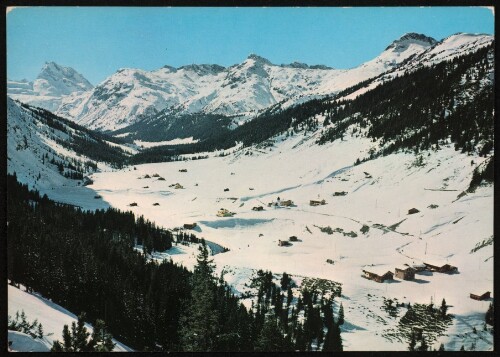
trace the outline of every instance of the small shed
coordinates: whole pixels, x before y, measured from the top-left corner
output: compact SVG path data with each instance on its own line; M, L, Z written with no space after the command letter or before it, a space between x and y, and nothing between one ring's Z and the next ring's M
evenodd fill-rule
M92 179L90 177L86 176L84 178L83 176L82 184L83 186L92 185L94 183Z
M413 280L415 277L415 271L412 267L406 266L397 268L396 266L395 271L395 276L400 279L407 280Z
M291 236L290 238L289 236L289 241L293 242L297 242L298 240L299 239L295 236Z
M488 291L482 294L483 295L478 295L470 293L470 298L476 300L480 301L485 300L490 298L490 292Z
M183 168L185 169L181 169L177 171L181 172L187 172L187 169Z
M217 212L217 216L220 217L231 217L236 213L232 212L231 212L224 208L222 208Z
M264 210L263 206L256 206L251 209L254 211L262 211Z
M197 223L186 223L183 225L184 229L194 229L197 225Z
M415 208L411 208L408 212L408 215L413 214L420 212L419 210Z
M283 206L288 207L293 205L293 201L291 200L285 200L281 201L281 206Z
M341 192L336 192L332 195L335 196L343 196L347 195L347 192L343 191L339 191Z
M361 275L367 279L372 280L373 280L380 283L384 282L386 280L392 280L394 275L390 270L386 270L385 266L384 268L383 268L375 266L366 266L362 271L365 275Z
M278 240L278 246L288 246L291 244L287 241Z
M157 203L153 203L153 206L159 206L160 204L156 202Z
M135 202L133 202L128 205L131 207L137 206L139 205Z
M224 191L224 192L228 192L229 190L229 188L225 188Z
M310 206L314 206L325 205L326 203L326 202L324 199L320 201L314 200L310 200Z
M458 268L449 264L445 264L429 263L424 262L424 264L427 268L429 270L433 272L448 273L456 273L458 272Z

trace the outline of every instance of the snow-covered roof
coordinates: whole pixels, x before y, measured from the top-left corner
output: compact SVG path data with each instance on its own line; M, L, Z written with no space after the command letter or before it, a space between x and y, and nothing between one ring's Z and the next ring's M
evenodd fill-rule
M388 265L378 265L370 266L372 265L367 265L363 267L363 270L382 276L388 272L394 273L392 271L392 267Z

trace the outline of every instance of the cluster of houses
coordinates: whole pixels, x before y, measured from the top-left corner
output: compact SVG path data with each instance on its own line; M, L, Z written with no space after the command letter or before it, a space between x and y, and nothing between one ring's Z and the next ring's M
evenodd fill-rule
M389 270L386 270L386 267L382 268L378 266L365 266L362 271L365 278L381 283L387 280L393 280L394 276L399 279L406 280L411 280L415 279L415 273L418 272L427 271L451 274L458 272L458 268L449 264L432 264L423 262L423 264L414 264L411 266L407 264L403 266L395 268L395 273Z
M273 201L273 202L268 203L268 207L273 207L271 206L280 207L287 207L294 206L294 204L292 200L282 200L278 197L276 202Z

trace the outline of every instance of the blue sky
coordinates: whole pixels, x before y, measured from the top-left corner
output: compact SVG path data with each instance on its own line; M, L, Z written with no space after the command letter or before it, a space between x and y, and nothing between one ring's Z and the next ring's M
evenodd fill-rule
M393 41L408 32L423 33L438 40L458 32L494 34L494 16L490 9L475 7L460 7L326 8L212 8L76 7L33 7L12 9L7 15L7 70L9 79L35 79L44 63L50 61L74 68L95 85L120 68L129 67L152 70L167 64L175 67L195 63L214 63L226 66L242 62L250 53L256 53L276 64L298 61L310 64L323 64L336 68L352 68L375 57Z

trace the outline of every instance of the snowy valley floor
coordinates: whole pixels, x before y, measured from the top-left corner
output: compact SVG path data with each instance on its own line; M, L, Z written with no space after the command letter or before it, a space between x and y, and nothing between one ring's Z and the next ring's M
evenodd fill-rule
M353 166L357 158L364 158L373 144L367 139L354 138L321 146L314 144L314 139L298 135L264 149L242 149L223 157L166 163L138 165L117 171L100 172L93 175L94 184L85 189L74 187L67 196L57 193L57 200L80 205L84 208L99 208L108 205L143 216L166 228L182 227L185 223L198 223L192 233L231 249L214 257L218 272L226 271L226 279L239 294L257 268L279 274L286 272L299 277L316 277L342 283L342 297L335 302L344 306L346 323L342 327L343 350L406 350L409 342L391 337L406 309L401 307L395 317L384 311L384 298L402 302L440 305L443 297L449 305L448 312L455 317L443 336L438 337L431 347L438 348L442 342L447 350L458 350L463 344L468 351L474 342L476 350L493 350L493 337L490 331L483 331L484 315L491 301L477 301L469 298L470 293L480 294L493 290L493 245L480 243L493 236L493 186L483 186L457 200L458 195L468 187L473 169L483 158L466 156L446 146L436 152L423 153L423 164L418 166L415 154L398 153ZM362 267L369 265L394 272L395 267L425 262L458 266L458 274L425 273L416 275L415 281L396 279L380 284L362 277ZM176 246L162 255L191 268L195 265L196 248ZM294 206L279 208L267 206L278 199L293 200ZM233 217L217 217L216 213L221 207L236 213ZM292 235L299 239L287 247L278 246L278 240L287 240ZM9 287L9 314L14 307L16 298ZM326 200L326 205L310 206L310 200ZM407 214L411 208L419 209L419 213ZM176 189L171 185L180 183L184 188ZM251 210L257 206L263 206L263 211ZM323 232L328 226L333 234ZM335 196L335 191L347 194ZM103 197L95 200L95 193Z

